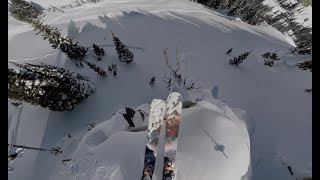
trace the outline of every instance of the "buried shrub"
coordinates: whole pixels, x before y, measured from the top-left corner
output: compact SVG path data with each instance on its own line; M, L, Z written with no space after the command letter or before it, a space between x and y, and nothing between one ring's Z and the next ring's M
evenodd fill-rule
M261 57L264 58L264 65L271 67L273 66L275 61L279 61L280 60L277 55L278 54L274 53L267 52L263 54L262 53Z
M237 57L234 57L234 59L231 59L229 60L229 64L234 65L238 65L242 63L245 59L247 59L248 56L251 52L252 51L241 54Z

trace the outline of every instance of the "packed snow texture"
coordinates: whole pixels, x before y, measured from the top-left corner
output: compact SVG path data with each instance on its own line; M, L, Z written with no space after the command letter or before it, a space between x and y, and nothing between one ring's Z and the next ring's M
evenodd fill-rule
M145 139L145 132L124 132L128 126L127 121L115 122L121 115L110 116L120 109L123 114L123 107L135 107L145 103L149 103L154 99L166 99L168 92L165 84L162 80L167 70L162 51L168 47L169 64L175 64L176 43L181 42L178 52L180 58L186 61L187 78L196 79L201 87L208 89L214 85L218 87L207 91L215 92L214 96L225 102L230 106L246 110L247 114L236 110L232 113L218 112L221 106L210 102L205 97L197 96L202 101L192 108L194 101L188 101L188 95L180 92L190 108L183 111L183 122L179 145L180 171L186 173L178 176L208 176L221 165L231 164L234 169L227 168L227 177L240 177L246 173L250 162L249 152L244 142L249 139L237 137L239 142L228 140L246 129L235 125L238 119L246 119L253 122L248 127L250 138L251 172L253 180L267 180L274 179L291 180L292 177L278 159L279 154L285 157L295 173L312 172L312 96L303 90L312 87L312 77L310 72L298 69L294 64L313 58L307 55L303 56L288 54L294 44L292 40L268 25L252 26L204 7L199 4L184 0L160 0L156 1L136 0L121 1L113 0L104 0L98 3L90 3L76 7L64 9L64 13L47 11L43 21L62 30L62 34L71 36L83 46L92 47L93 42L106 49L106 55L98 62L89 55L87 61L94 62L107 70L107 65L116 64L118 68L118 77L99 78L89 67L78 68L62 54L51 48L48 42L37 36L27 24L17 21L8 14L8 60L19 62L43 62L54 65L88 76L92 82L96 84L96 92L71 112L52 112L42 108L25 104L18 108L8 103L8 142L29 146L45 148L62 147L63 153L58 157L49 153L25 149L23 158L17 159L11 164L14 168L13 173L9 174L9 180L25 180L63 179L57 176L68 168L68 162L62 163L62 160L79 157L79 148L88 153L97 152L87 158L102 157L111 161L113 156L123 155L117 162L101 162L95 167L88 163L88 168L81 166L85 170L97 170L99 174L107 174L120 179L128 177L128 173L140 175L142 167ZM112 36L107 29L111 29L134 54L134 63L129 65L120 63L113 45ZM260 55L268 51L277 53L280 60L271 68L264 65ZM248 51L252 51L248 57L239 67L229 66L228 59ZM69 3L69 0L53 1L33 0L45 8L45 4L56 3ZM147 120L141 122L141 117L137 111L133 120L139 126L147 126ZM197 164L203 160L208 166L199 168L186 163L192 160ZM191 110L195 113L204 114L197 124L192 118L194 113L187 115ZM93 132L97 132L90 141L85 146L84 139ZM97 127L86 134L90 123L97 123ZM155 84L152 88L148 82L154 75L156 79ZM138 169L128 172L123 171L129 165ZM96 131L106 123L111 124L100 132ZM242 155L236 157L233 151L239 148ZM216 148L214 142L201 128L202 126L217 143ZM234 49L229 56L225 53L230 47ZM119 147L115 153L110 145ZM201 138L200 142L191 140L192 138ZM233 129L228 131L216 127ZM237 117L224 117L233 114ZM143 109L148 112L148 105ZM201 155L194 155L195 151ZM128 160L128 165L123 165Z

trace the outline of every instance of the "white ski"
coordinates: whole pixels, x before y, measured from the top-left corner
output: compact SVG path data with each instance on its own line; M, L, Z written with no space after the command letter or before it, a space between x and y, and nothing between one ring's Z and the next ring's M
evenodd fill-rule
M148 127L147 132L147 142L145 152L145 154L143 172L141 179L142 180L151 180L154 170L157 153L159 145L159 139L162 125L166 109L166 103L162 100L158 99L154 99L151 104L150 107L150 111Z
M164 154L163 175L162 179L165 180L171 180L175 179L177 173L176 170L175 166L176 160L175 162L178 141L178 137L180 124L181 120L182 104L182 95L176 92L172 92L174 93L170 93L167 99L166 106L166 111L164 120L166 124L165 126L166 128L165 135Z

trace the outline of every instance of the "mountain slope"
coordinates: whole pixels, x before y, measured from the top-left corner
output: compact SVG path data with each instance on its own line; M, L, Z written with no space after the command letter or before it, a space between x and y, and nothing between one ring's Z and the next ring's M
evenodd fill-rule
M264 25L253 27L234 18L225 16L194 3L182 0L140 1L124 1L106 0L95 4L90 3L77 7L66 9L64 13L47 13L43 21L62 29L63 35L72 32L71 36L83 46L90 46L94 43L106 48L106 55L99 64L105 69L112 64L118 64L118 76L113 78L110 73L108 79L101 79L87 67L80 69L67 60L65 56L52 49L48 43L35 35L26 24L18 22L9 16L9 43L9 61L30 62L44 62L62 67L88 76L96 85L98 91L72 112L53 112L26 104L22 108L20 117L17 110L11 112L16 115L11 118L12 126L18 126L16 136L9 136L9 142L47 148L55 146L63 146L62 140L70 133L75 139L74 143L69 144L62 156L54 156L47 153L26 150L23 158L18 159L14 162L15 174L10 175L8 179L48 179L49 174L48 169L56 169L55 165L68 158L76 148L78 143L87 130L87 124L92 122L99 123L107 119L120 108L126 107L133 107L149 102L154 98L160 98L165 99L167 95L166 84L161 80L167 70L164 60L163 49L168 48L169 63L175 64L175 45L181 41L178 51L180 59L186 59L188 77L195 80L204 88L208 88L214 85L219 85L219 98L231 106L246 110L255 124L253 129L249 131L251 143L251 151L252 179L291 179L292 177L278 159L278 154L282 153L299 173L307 168L311 161L311 118L311 95L304 92L305 88L311 88L311 73L297 69L294 64L301 61L311 59L311 56L298 56L287 54L289 48L293 45L292 41L270 26ZM117 55L108 29L112 29L135 55L135 63L130 65L121 64L117 59ZM264 66L260 55L268 51L277 52L281 61L271 68ZM229 59L247 51L252 51L247 60L237 68L228 64ZM152 88L148 83L152 76L156 76L156 85ZM224 54L229 48L234 48L230 56ZM71 20L80 28L79 32L71 25ZM89 56L89 61L96 61ZM42 5L42 1L34 1Z

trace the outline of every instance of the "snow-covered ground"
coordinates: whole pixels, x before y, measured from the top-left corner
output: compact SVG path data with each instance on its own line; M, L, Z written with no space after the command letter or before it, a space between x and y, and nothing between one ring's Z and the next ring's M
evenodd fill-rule
M9 174L9 180L26 179L38 180L49 179L72 179L85 173L84 179L109 179L105 177L96 177L96 172L105 176L113 174L111 179L138 179L142 166L145 141L145 132L125 132L127 125L125 121L117 122L118 110L126 107L148 109L148 104L155 98L166 99L168 92L162 78L167 70L164 60L163 50L167 47L170 64L175 64L175 48L180 41L179 57L187 62L187 77L196 80L204 90L215 85L219 88L218 100L207 95L193 107L182 110L183 122L178 148L178 165L181 179L239 179L248 172L247 177L257 180L279 179L292 180L287 168L282 165L278 157L283 156L298 176L312 173L312 136L311 95L303 91L307 88L312 88L312 77L310 72L297 69L294 63L310 60L312 56L299 56L287 54L294 43L275 29L266 25L252 26L231 17L227 17L198 4L183 0L160 0L156 1L138 0L119 1L115 0L104 0L98 3L90 3L77 7L64 9L64 13L47 12L44 21L61 29L63 34L70 35L83 46L102 45L107 51L101 62L95 62L106 70L112 64L117 64L118 70L117 78L110 75L105 79L100 78L89 68L78 68L64 57L66 56L51 48L48 42L37 36L27 24L19 22L8 15L8 31L9 61L30 62L43 62L59 66L88 76L96 85L97 91L77 108L70 112L52 112L46 109L25 104L21 107L15 107L8 103L8 128L9 142L28 146L48 148L60 146L63 151L62 155L56 156L44 151L24 150L24 155L13 162L14 174ZM119 63L109 29L116 33L135 55L134 63L130 65ZM260 55L268 51L277 52L281 60L271 68L264 65ZM252 51L247 60L237 68L228 64L229 59L247 51ZM226 159L222 152L215 150L214 146L202 128L225 147ZM44 6L58 1L48 1L33 1ZM153 88L148 83L153 75L157 78ZM97 127L88 132L88 123L97 123ZM229 48L234 48L230 56L224 54ZM74 159L63 164L62 159ZM243 109L231 111L229 107ZM70 175L69 170L73 170L74 176ZM58 2L69 4L68 0ZM95 61L88 56L89 61ZM80 153L87 153L86 157ZM137 117L136 121L142 120Z

